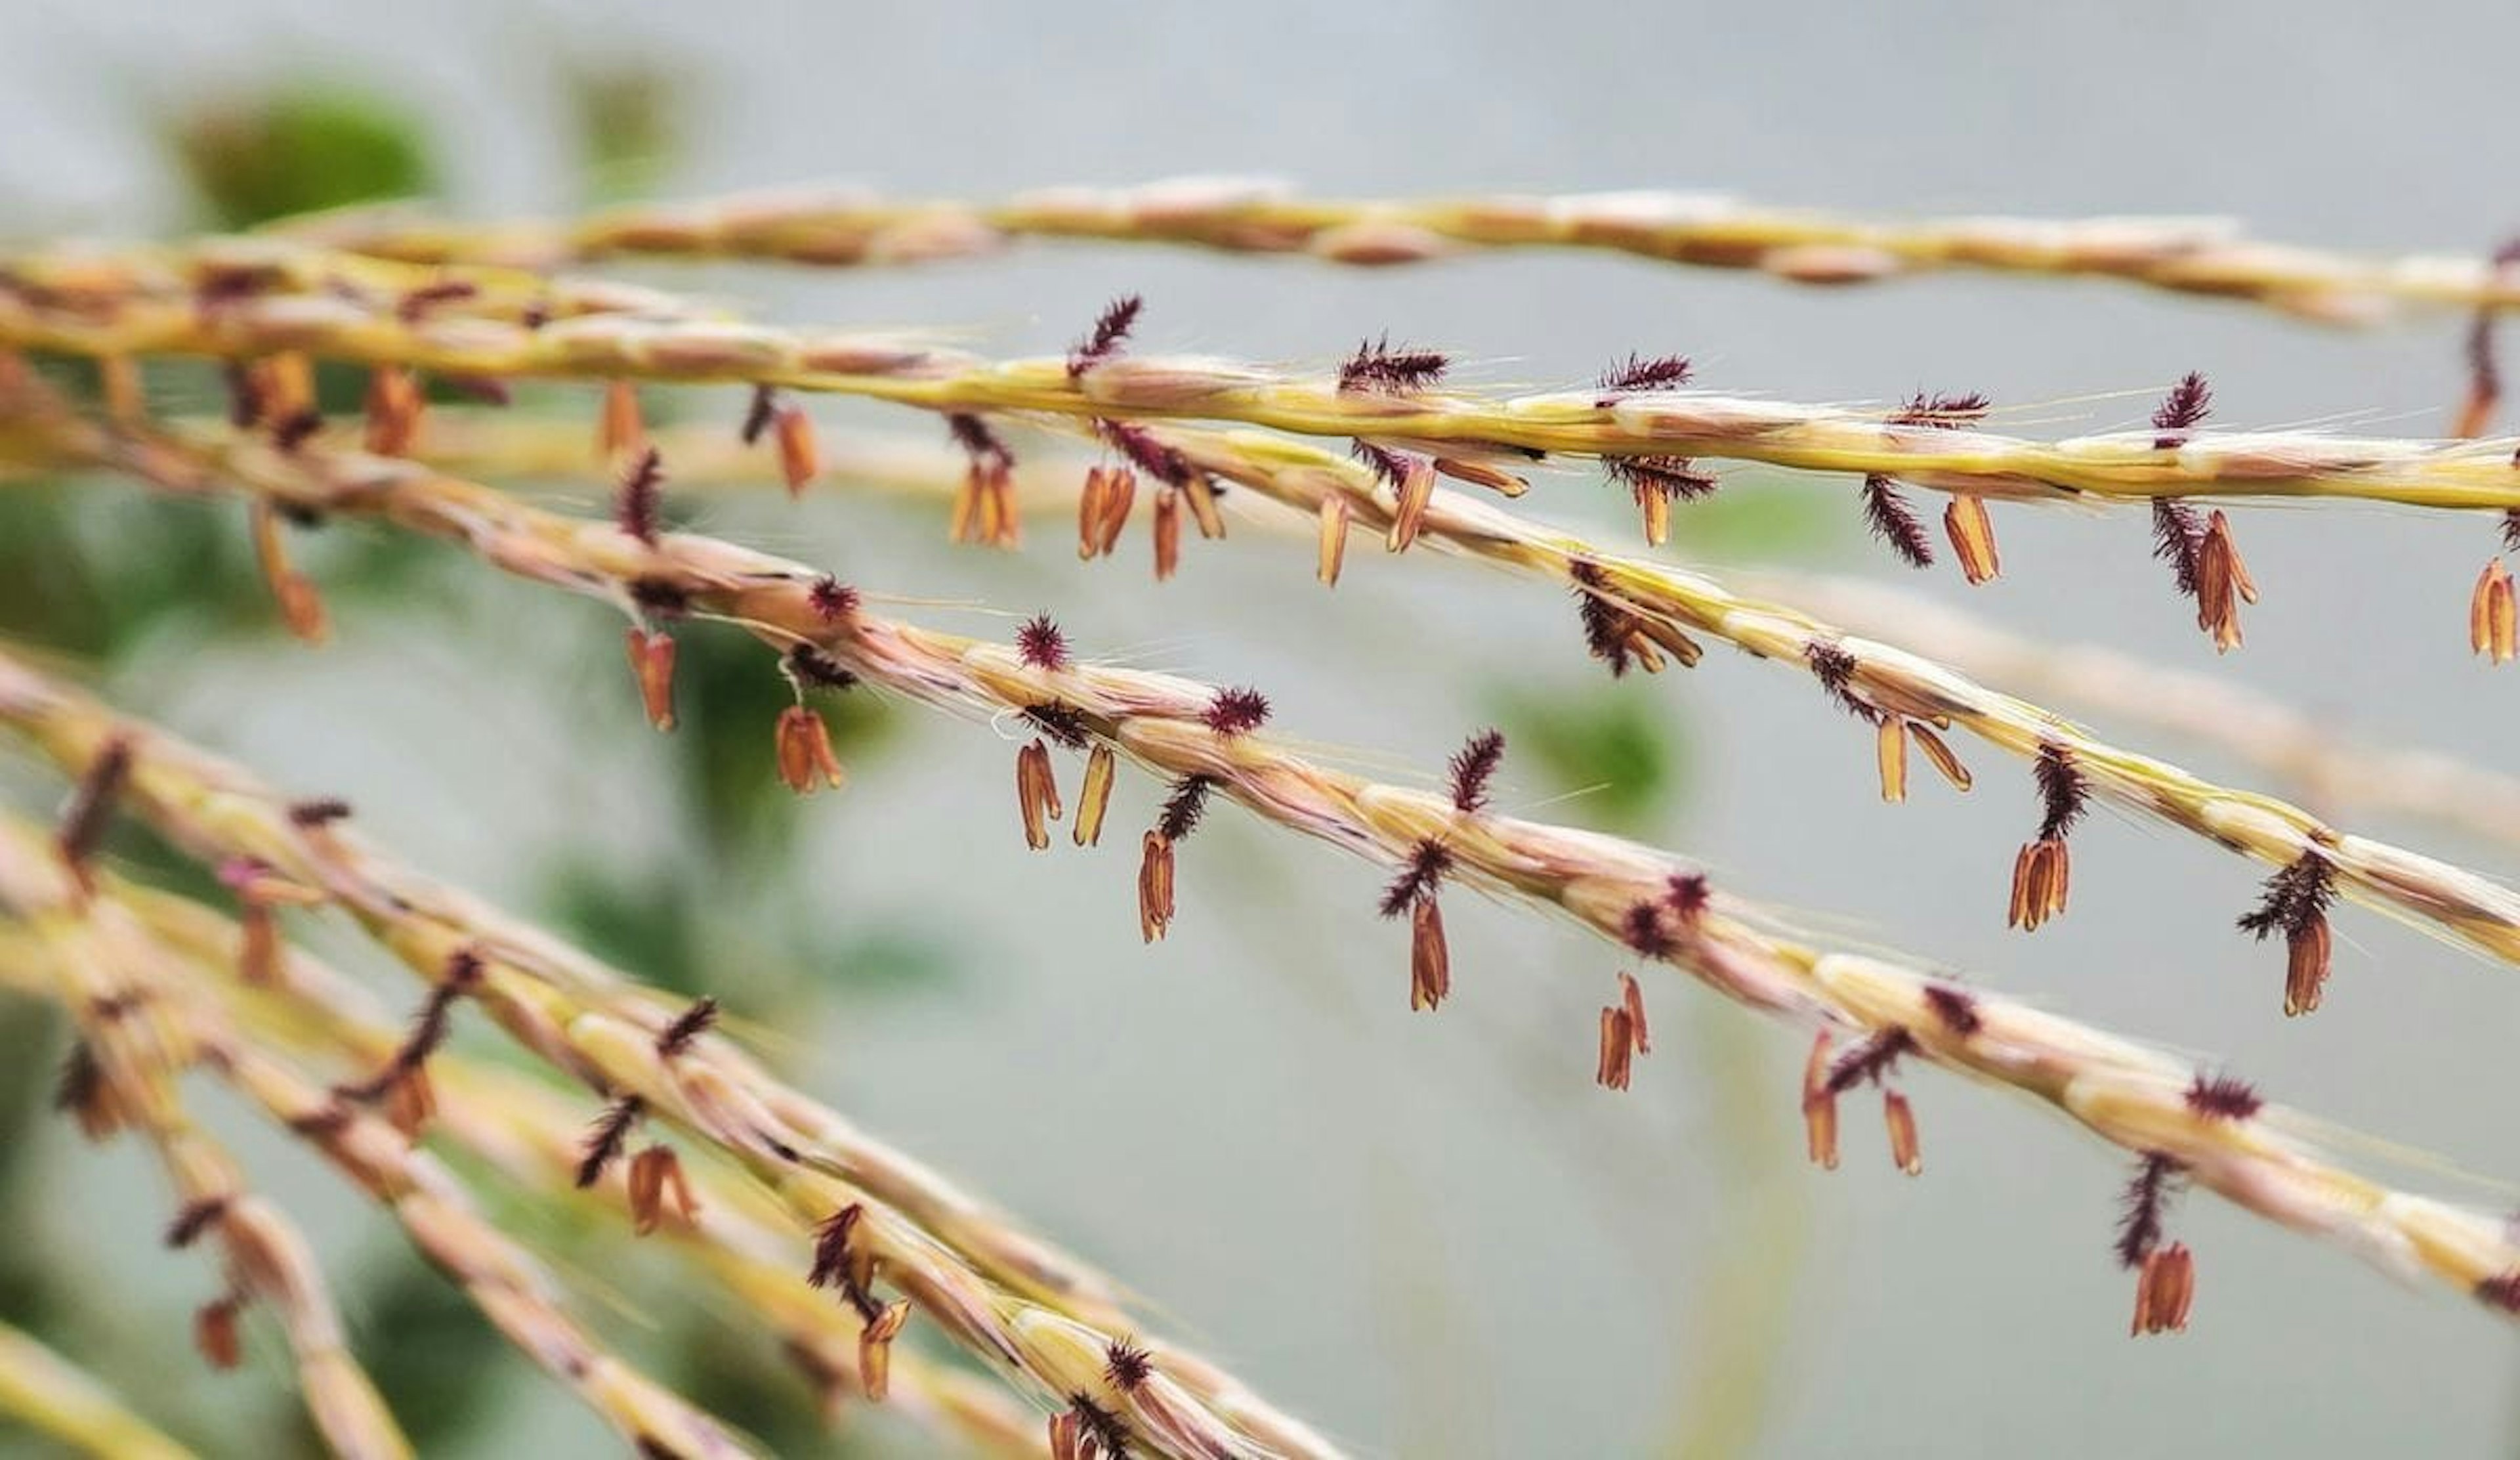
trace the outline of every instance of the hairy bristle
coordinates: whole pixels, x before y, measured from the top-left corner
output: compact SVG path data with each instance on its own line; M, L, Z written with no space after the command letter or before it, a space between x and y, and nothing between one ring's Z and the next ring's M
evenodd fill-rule
M1887 544L1897 556L1916 569L1928 568L1933 562L1929 533L1891 477L1881 474L1868 474L1859 490L1865 516L1870 533Z
M808 597L809 606L824 622L834 622L856 611L860 603L860 595L855 588L840 583L831 575L826 574L816 579L809 588Z
M1023 718L1051 740L1071 751L1084 751L1091 745L1091 731L1082 712L1072 706L1057 701L1026 707L1022 712Z
M843 1283L847 1278L849 1241L853 1229L863 1215L862 1204L852 1203L840 1209L815 1227L813 1256L807 1279L810 1286L820 1289Z
M685 1008L656 1037L654 1047L660 1058L671 1060L685 1052L717 1023L720 1008L714 997L703 995Z
M2151 425L2160 434L2153 443L2157 449L2174 449L2185 443L2183 433L2201 423L2211 412L2212 390L2202 373L2188 372L2170 391L2151 418Z
M1623 942L1642 957L1667 960L1676 950L1678 945L1665 924L1663 916L1665 904L1659 901L1645 900L1631 904L1622 918L1620 934Z
M190 1247L206 1229L225 1215L230 1204L226 1197L207 1197L189 1203L179 1210L163 1234L164 1245L171 1249L180 1250Z
M1991 408L1990 398L1979 392L1927 394L1920 390L1887 416L1890 425L1938 427L1948 429L1971 428L1979 424Z
M1691 362L1686 357L1675 355L1645 357L1632 352L1626 359L1603 372L1596 384L1602 396L1596 401L1597 408L1608 408L1622 394L1673 389L1688 383L1691 375Z
M1124 1392L1134 1392L1151 1377L1153 1366L1150 1352L1127 1339L1114 1339L1106 1346L1104 1375L1114 1388Z
M291 803L287 811L292 824L300 829L314 829L347 818L352 814L351 803L338 797L303 799Z
M688 616L692 608L691 594L678 583L656 577L642 577L633 580L629 586L629 594L634 604L650 617L677 618Z
M1029 667L1049 671L1064 670L1070 662L1067 645L1063 635L1053 619L1045 613L1026 620L1017 630L1015 642L1019 658Z
M1501 763L1506 745L1505 737L1501 731L1491 728L1471 737L1449 761L1449 783L1452 799L1457 811L1474 813L1484 808L1488 800L1488 784Z
M2315 848L2271 876L2265 883L2261 906L2237 919L2237 926L2261 941L2279 930L2289 937L2302 937L2322 920L2335 895L2332 868Z
M103 1091L103 1072L89 1045L82 1041L72 1043L67 1051L53 1087L52 1106L57 1112L73 1113L91 1108Z
M1869 1036L1840 1057L1830 1067L1824 1084L1830 1094L1842 1094L1867 1081L1877 1084L1893 1072L1898 1060L1915 1048L1914 1038L1905 1027L1893 1026Z
M2206 527L2193 507L2177 498L2155 497L2150 504L2155 559L2171 564L2178 592L2193 599L2198 591L2198 556Z
M783 662L791 679L801 686L832 690L848 690L859 682L858 676L818 646L802 642L790 645Z
M1695 501L1711 494L1721 486L1721 479L1695 466L1691 458L1669 455L1603 457L1601 464L1607 481L1627 488L1641 506L1651 496L1683 501Z
M1878 723L1881 712L1856 696L1851 681L1860 663L1853 654L1836 645L1815 642L1807 648L1805 657L1813 674L1832 701L1853 715L1869 723Z
M2227 1075L2210 1076L2199 1072L2184 1093L2184 1103L2190 1111L2201 1117L2233 1120L2246 1120L2258 1115L2265 1103L2253 1087L2245 1081Z
M1364 342L1342 365L1338 375L1338 389L1342 392L1367 391L1403 394L1424 389L1440 383L1449 368L1449 357L1440 351L1391 346L1387 334L1378 340Z
M2087 812L2092 788L2076 764L2071 749L2053 742L2043 742L2034 765L2034 776L2044 808L2037 840L2051 841L2062 839Z
M1126 342L1143 307L1143 297L1133 294L1114 298L1100 314L1089 334L1077 342L1068 354L1066 368L1069 379L1074 380L1115 355Z
M779 402L776 388L768 385L755 385L740 433L742 443L747 446L755 445L775 423Z
M1947 984L1931 983L1924 986L1923 997L1928 1007L1947 1029L1961 1036L1974 1035L1983 1026L1983 1018L1979 1013L1976 999L1964 991Z
M1444 876L1450 872L1454 864L1453 852L1438 840L1418 841L1404 868L1385 889L1380 905L1380 914L1386 918L1397 918L1409 912L1418 903L1434 896Z
M2520 507L2504 510L2500 524L2500 530L2505 551L2520 552Z
M1202 774L1191 774L1174 783L1160 812L1157 829L1168 842L1179 843L1197 827L1205 811L1208 798L1219 782L1213 777Z
M1089 1394L1080 1392L1069 1395L1069 1407L1087 1436L1090 1444L1099 1447L1102 1460L1126 1460L1130 1453L1131 1435L1124 1421L1115 1413L1100 1404Z
M1154 479L1175 486L1187 486L1193 475L1191 465L1179 450L1161 441L1146 429L1127 422L1102 419L1097 421L1097 429L1102 438L1140 470Z
M2174 1158L2157 1152L2144 1155L2121 1195L2121 1216L2114 1246L2118 1260L2125 1268L2138 1268L2158 1246L2164 1230L2167 1200L2177 1193L2182 1167Z
M62 814L55 837L64 860L73 869L82 869L93 859L131 772L133 753L130 741L119 734L109 739L91 759Z
M1358 437L1351 442L1351 455L1367 467L1386 485L1396 493L1402 490L1408 472L1407 459L1399 453Z
M1598 566L1580 557L1569 562L1568 570L1579 610L1579 619L1591 654L1608 664L1614 677L1624 677L1635 656L1632 646L1632 616L1611 601L1601 591L1608 580Z
M1270 717L1271 707L1267 699L1261 692L1249 687L1232 687L1217 689L1202 714L1202 720L1211 731L1229 737L1245 734L1262 727Z
M954 412L946 414L945 421L951 437L966 453L975 467L1005 469L1012 467L1014 457L983 417L967 412Z
M660 454L656 448L650 446L642 452L624 476L616 495L615 520L621 531L652 548L656 544L661 525L661 488L664 478Z
M638 1094L625 1094L609 1104L590 1129L574 1178L577 1188L590 1188L597 1184L620 1155L632 1130L644 1114L645 1102Z

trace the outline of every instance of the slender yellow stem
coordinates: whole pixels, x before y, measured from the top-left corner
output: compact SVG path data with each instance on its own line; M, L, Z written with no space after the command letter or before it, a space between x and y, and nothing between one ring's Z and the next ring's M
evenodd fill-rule
M19 1329L0 1323L0 1410L35 1430L99 1460L192 1460L194 1453L132 1412L98 1380Z

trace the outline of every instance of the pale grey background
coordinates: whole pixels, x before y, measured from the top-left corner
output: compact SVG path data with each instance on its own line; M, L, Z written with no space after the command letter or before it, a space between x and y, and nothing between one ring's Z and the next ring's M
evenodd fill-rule
M1806 1242L1757 1454L2488 1454L2511 1449L2513 1347L2507 1329L2196 1199L2178 1217L2203 1265L2195 1329L2178 1341L2127 1342L2128 1284L2106 1256L2120 1162L2053 1122L1935 1077L1913 1080L1931 1169L1915 1183L1888 1171L1869 1114L1851 1109L1846 1169L1805 1170L1790 1097L1798 1042L1663 976L1649 986L1667 1036L1624 1101L1590 1087L1590 1021L1617 960L1573 933L1453 898L1458 998L1433 1020L1405 1015L1402 934L1372 917L1372 874L1228 814L1185 857L1182 918L1168 946L1142 951L1130 924L1128 854L1027 856L1004 800L1008 749L982 729L915 719L920 745L812 810L795 895L957 924L970 960L946 995L869 1001L799 1059L850 1110L1125 1275L1182 1333L1368 1454L1652 1454L1684 1417L1707 1343L1755 1342L1710 1305L1760 1250ZM439 129L460 203L482 213L547 206L561 169L549 62L560 53L663 55L703 88L687 190L837 177L952 196L1197 171L1277 172L1323 191L1694 186L1869 210L2229 211L2269 236L2366 249L2483 249L2519 224L2511 79L2520 11L2498 5L959 5L0 3L0 229L144 232L175 216L136 107L146 96L313 68L387 88ZM1951 278L1833 295L1608 258L1525 255L1377 274L1143 251L1041 249L982 264L823 278L727 271L672 276L799 319L958 325L1005 351L1057 347L1114 291L1145 291L1150 344L1318 360L1377 330L1458 348L1492 383L1578 379L1628 348L1692 352L1709 382L1808 399L1980 388L2056 429L2127 423L2182 370L2209 371L2225 422L2356 421L2427 434L2460 388L2453 320L2353 336L2110 286ZM1696 789L1656 840L1710 857L1728 883L2097 1022L2191 1047L2322 1115L2507 1178L2515 977L2359 912L2343 917L2332 996L2315 1020L2278 1018L2279 956L2230 933L2258 873L2205 846L2103 814L2077 839L2075 910L2032 943L2001 926L2010 852L2036 815L2020 770L1975 753L1979 791L1877 804L1868 736L1822 707L1806 682L1718 650L1697 672L1633 687L1687 713ZM1268 687L1297 733L1432 767L1505 678L1586 683L1557 595L1458 567L1361 561L1334 602L1312 591L1306 548L1203 553L1168 591L1043 550L1018 563L941 552L933 520L855 501L710 508L709 526L834 565L874 588L1059 610L1082 646ZM353 795L370 825L428 867L520 896L540 853L641 832L637 742L579 756L569 725L622 711L603 616L485 585L481 631L462 639L352 622L342 653L172 664L131 698L295 782ZM2277 690L2357 729L2507 763L2514 680L2466 658L2459 614L2493 533L2483 522L2354 509L2248 512L2241 534L2267 600L2220 674ZM2092 636L2189 666L2213 656L2167 595L2137 517L2013 511L2000 517L2008 576L1968 601L2030 632ZM131 1152L102 1158L128 1209L77 1214L119 1280L190 1282L145 1247L158 1209ZM599 1446L593 1424L553 1400L483 1453ZM582 674L553 685L548 652L502 664L500 638L590 649ZM1599 491L1571 473L1530 500L1560 517L1596 512ZM2413 828L2414 843L2498 870L2507 854ZM1131 786L1113 821L1135 825L1152 798Z

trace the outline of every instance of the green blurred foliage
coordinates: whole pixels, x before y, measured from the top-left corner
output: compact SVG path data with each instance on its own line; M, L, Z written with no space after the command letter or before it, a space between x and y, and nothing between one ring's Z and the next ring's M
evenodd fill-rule
M599 62L574 62L562 67L560 82L575 134L586 188L591 201L615 202L652 194L665 181L682 154L689 101L678 76L658 65L633 60L611 59Z
M356 1348L382 1395L420 1454L438 1453L480 1426L497 1407L498 1390L489 1373L509 1363L503 1344L459 1286L398 1243L381 1250L358 1265L359 1279L346 1306L357 1315Z
M218 228L243 229L299 212L431 194L439 188L438 175L422 123L380 95L327 81L291 81L256 94L222 97L179 113L162 127L168 145L209 221Z
M1790 480L1755 471L1736 474L1722 490L1699 502L1675 506L1672 542L1693 555L1741 561L1778 562L1825 556L1843 549L1850 540L1850 527L1857 522L1855 502L1830 491L1827 484L1807 480Z
M1508 735L1517 775L1537 774L1546 784L1529 788L1537 798L1581 795L1584 821L1612 830L1633 832L1651 825L1686 794L1689 745L1685 723L1669 700L1653 696L1649 686L1619 682L1574 693L1507 686L1492 693L1495 720Z

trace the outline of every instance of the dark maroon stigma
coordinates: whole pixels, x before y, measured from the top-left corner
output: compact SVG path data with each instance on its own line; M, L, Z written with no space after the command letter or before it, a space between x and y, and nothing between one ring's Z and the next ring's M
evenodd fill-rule
M1143 297L1128 294L1112 300L1098 317L1090 333L1072 347L1067 357L1066 372L1071 381L1117 354L1126 342L1143 307Z

